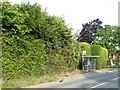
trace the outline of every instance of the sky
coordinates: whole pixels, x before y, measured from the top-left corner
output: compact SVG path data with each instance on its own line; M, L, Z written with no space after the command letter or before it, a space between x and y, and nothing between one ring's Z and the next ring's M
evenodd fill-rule
M68 26L73 28L73 32L76 33L78 29L79 30L82 29L82 24L87 23L98 18L103 22L102 25L107 25L105 24L114 25L118 25L118 4L119 0L7 0L13 3L30 2L31 4L38 3L40 4L43 10L46 8L47 8L47 12L51 15L56 15L62 17L63 17L66 22L66 23Z

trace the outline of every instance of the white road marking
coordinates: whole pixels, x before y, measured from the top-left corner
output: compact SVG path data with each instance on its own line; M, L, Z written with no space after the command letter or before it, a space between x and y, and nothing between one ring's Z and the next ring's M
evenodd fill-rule
M114 78L113 80L116 80L120 78L120 77L116 77L118 78Z
M109 72L115 72L113 71L106 71Z
M98 85L92 87L90 88L95 88L103 85L109 82L105 82L103 83L102 83Z

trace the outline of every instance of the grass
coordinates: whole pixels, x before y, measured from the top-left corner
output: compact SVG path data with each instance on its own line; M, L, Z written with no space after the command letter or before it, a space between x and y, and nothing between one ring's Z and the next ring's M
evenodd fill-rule
M65 77L72 76L73 75L80 74L80 70L74 70L76 71L68 72L64 72L52 75L47 75L39 77L32 76L25 78L14 79L6 81L3 81L2 84L2 88L16 88L24 87L28 86L26 87L36 85L43 83L46 83L55 81L59 81Z
M30 76L26 78L23 78L25 77L10 80L6 81L3 81L1 86L3 87L1 88L14 88L27 87L37 85L44 83L46 83L56 81L60 81L65 77L73 76L79 74L83 73L79 70L75 70L73 71L63 72L50 75L40 76L41 77ZM108 69L117 67L119 66L110 67L112 66L108 66L105 68L103 68L100 70L104 69Z
M0 89L2 89L2 79L0 79Z
M3 81L2 86L2 88L16 88L28 86L32 85L36 85L37 84L49 82L56 81L57 79L54 75L54 77L47 76L46 74L46 76L38 77L32 76L25 78L21 78L17 79L19 78L6 81Z
M115 65L113 66L107 66L107 68L120 68L120 65Z

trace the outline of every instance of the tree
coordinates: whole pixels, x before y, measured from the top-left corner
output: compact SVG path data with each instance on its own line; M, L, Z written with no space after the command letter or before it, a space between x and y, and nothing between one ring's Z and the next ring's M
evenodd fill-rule
M118 27L116 26L105 25L103 29L99 30L96 34L95 32L94 39L94 44L95 44L99 45L108 49L109 53L114 54L112 53L116 53L116 47L118 46L119 40L118 42L119 37L118 34L119 36L118 31Z
M95 20L94 20L88 23L82 24L83 28L79 34L78 38L76 39L81 42L86 42L90 44L91 44L95 43L93 42L93 38L92 38L97 31L98 30L103 28L101 25L102 23L103 22L98 19L97 19Z

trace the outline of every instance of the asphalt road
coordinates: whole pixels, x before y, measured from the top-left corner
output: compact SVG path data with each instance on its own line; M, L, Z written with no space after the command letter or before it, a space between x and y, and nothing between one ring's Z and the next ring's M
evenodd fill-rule
M120 75L117 73L119 73L117 69L111 69L113 70L106 71L92 72L83 74L82 78L83 77L82 79L81 76L82 75L79 75L73 78L68 78L62 81L63 82L48 83L50 84L40 85L36 86L36 88L86 88L90 89L97 88L107 88L105 89L110 88L119 88L120 85L118 85L119 83L118 84L120 77ZM34 86L33 88L35 88Z
M119 88L117 87L120 86L119 84L118 86L118 79L120 78L118 75L118 71L116 70L108 70L110 71L103 72L99 72L95 73L95 72L85 74L85 78L83 79L78 79L80 78L74 79L70 81L69 80L64 82L64 81L60 83L57 85L50 86L50 88Z

